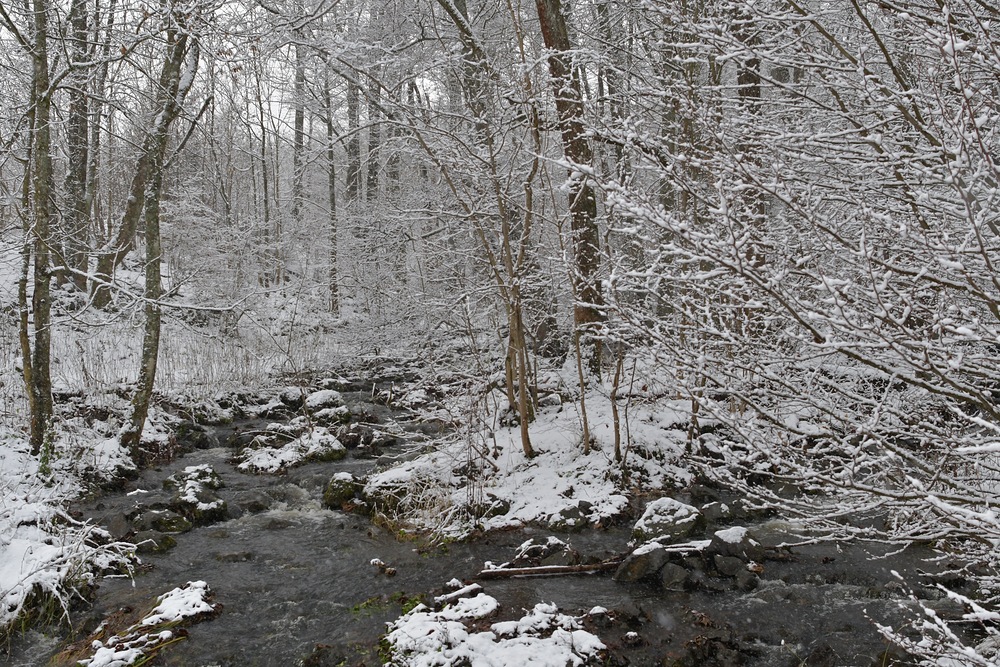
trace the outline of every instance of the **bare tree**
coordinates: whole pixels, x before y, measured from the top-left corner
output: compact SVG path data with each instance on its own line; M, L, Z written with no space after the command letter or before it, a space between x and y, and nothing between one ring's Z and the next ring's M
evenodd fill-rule
M588 173L592 169L593 155L585 130L585 116L580 81L572 60L572 46L563 6L560 0L536 0L536 9L545 45L549 51L548 64L565 158L570 165L569 200L571 243L574 261L573 277L575 298L574 319L578 334L595 334L595 328L605 321L601 285L599 280L600 258L600 237L597 221L597 198ZM598 347L593 351L595 368L600 365Z
M160 343L162 286L161 281L161 264L163 260L160 226L160 207L163 191L165 160L171 125L183 110L183 105L193 83L200 56L197 40L186 27L186 17L171 14L165 32L166 53L154 95L154 107L151 113L151 128L144 146L144 163L145 169L142 216L145 229L146 261L145 270L144 305L145 321L141 363L137 388L132 399L132 410L129 421L121 435L121 443L137 454L154 387Z

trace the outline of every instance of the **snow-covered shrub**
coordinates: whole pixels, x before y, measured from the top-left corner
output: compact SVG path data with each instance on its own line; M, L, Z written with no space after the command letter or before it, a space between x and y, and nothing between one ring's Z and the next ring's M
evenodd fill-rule
M65 613L74 597L84 594L98 574L106 570L128 567L131 544L110 542L110 536L102 529L73 520L61 507L70 499L65 489L50 488L37 481L33 483L20 480L0 479L0 642L23 615L32 615L39 607L52 603ZM11 457L4 455L0 460L7 464Z

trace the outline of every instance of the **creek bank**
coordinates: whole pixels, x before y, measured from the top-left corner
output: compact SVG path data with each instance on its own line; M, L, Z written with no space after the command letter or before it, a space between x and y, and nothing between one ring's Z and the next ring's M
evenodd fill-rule
M346 384L322 379L313 384L201 410L214 424L191 423L174 436L178 459L160 460L122 488L76 506L81 515L105 523L114 535L168 549L141 553L143 565L134 582L104 579L92 609L79 625L87 630L120 607L145 608L158 594L195 579L208 582L225 611L156 658L164 665L355 664L377 660L375 648L387 625L414 604L455 593L445 582L470 583L486 562L510 557L510 564L559 566L600 561L630 553L614 576L591 575L551 578L511 578L481 584L497 608L478 620L496 631L531 615L539 603L552 604L563 615L606 644L598 659L612 665L708 665L877 664L886 648L864 613L883 623L902 623L905 591L888 585L894 568L915 582L930 553L912 549L887 561L870 561L863 545L812 545L788 551L776 547L789 536L784 525L753 513L720 490L694 484L673 502L652 501L636 526L610 523L601 530L581 530L577 522L552 520L574 506L589 521L594 504L572 487L560 491L566 506L517 531L492 532L472 541L435 546L400 540L397 532L348 510L366 505L363 480L376 466L406 459L432 445L426 433L446 423L422 420L390 399L408 394L397 381ZM293 446L301 458L283 458L273 471L241 469L243 451L281 450L312 430L322 429L344 445L345 457L310 457L308 447Z

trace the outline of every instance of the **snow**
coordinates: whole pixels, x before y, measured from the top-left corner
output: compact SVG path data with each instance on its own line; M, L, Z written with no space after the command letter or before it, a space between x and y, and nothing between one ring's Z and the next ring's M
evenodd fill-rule
M162 645L174 638L174 633L166 629L155 631L156 626L172 625L193 617L214 613L217 609L208 600L211 591L205 581L194 581L158 597L158 603L146 616L123 632L104 641L96 640L92 643L93 656L78 662L85 667L127 667L145 660ZM153 632L146 632L146 628L153 628Z
M478 584L474 583L466 586L462 586L450 593L440 596L435 597L434 600L435 605L451 602L460 598L466 597L478 592L482 591L482 587Z
M129 544L108 542L109 537L103 529L76 521L65 512L64 505L82 489L77 468L91 465L93 461L71 460L66 449L73 443L58 438L54 446L59 455L53 459L53 475L39 474L37 458L31 455L28 443L16 436L4 433L0 437L0 634L28 610L25 605L34 593L41 593L54 599L65 608L69 605L74 588L93 582L98 572L119 564L127 565L126 554L133 546ZM93 546L104 542L106 546Z
M220 507L225 503L220 499L207 502L200 501L199 496L205 488L217 488L219 484L217 476L212 468L206 464L192 466L188 466L176 477L177 483L180 488L180 500L196 508L200 511L209 511Z
M241 454L242 462L237 466L242 472L275 473L309 459L336 456L346 452L344 445L324 427L316 427L280 447L265 446L257 448L245 448Z
M634 532L642 534L655 534L664 526L682 526L692 525L698 520L700 513L698 509L669 497L663 497L649 503L640 519L634 525Z
M126 449L122 447L118 437L104 439L96 443L91 450L90 459L85 462L86 466L98 472L100 477L109 478L119 470L135 470L135 466ZM149 433L144 429L144 437Z
M606 647L598 637L580 628L579 619L560 613L554 604L540 603L520 619L493 623L488 630L476 632L468 627L469 622L488 618L499 610L497 599L480 592L476 597L461 599L437 613L422 604L388 625L386 641L390 651L389 665L393 667L457 667L464 664L473 667L577 667L592 663Z
M329 407L337 407L343 405L343 398L341 394L334 390L327 389L313 392L306 399L305 404L308 409L313 410Z
M737 527L739 526L717 531L713 534L721 540L729 544L739 544L745 540L749 531L746 527Z
M138 625L143 626L153 626L168 623L174 623L185 618L205 613L212 613L215 609L207 601L210 591L207 583L203 581L188 582L186 586L173 589L158 598L159 603Z
M583 455L579 403L572 401L539 410L529 430L535 456L528 460L522 450L519 427L505 426L492 430L479 448L470 450L470 439L475 443L481 434L468 434L438 443L437 449L369 477L364 493L370 498L389 497L400 500L396 512L415 529L431 529L458 537L476 528L499 530L530 525L555 526L580 512L589 524L603 523L628 511L628 491L613 455L614 431L608 388L594 383L586 398L589 426L593 441L591 454ZM690 474L679 465L686 433L676 427L690 419L689 404L673 400L656 400L630 411L631 444L628 460L631 485L649 489L673 488L690 482ZM460 471L468 465L470 453L478 471L474 479L475 491L484 506L503 504L505 512L482 517L473 522L461 510L469 505L469 477ZM573 386L571 372L539 374L540 390L553 391ZM462 414L462 406L448 407L453 414ZM478 462L484 451L492 452L487 460ZM497 393L497 403L505 400Z

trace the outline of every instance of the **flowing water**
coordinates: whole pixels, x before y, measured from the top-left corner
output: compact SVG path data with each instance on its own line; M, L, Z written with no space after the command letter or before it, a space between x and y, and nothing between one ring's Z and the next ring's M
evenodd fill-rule
M360 516L321 507L324 484L339 470L360 474L374 468L375 460L355 457L336 462L306 464L281 475L248 475L232 466L233 449L223 446L196 450L159 467L148 469L123 492L109 493L77 508L88 518L110 525L142 506L154 508L171 500L162 481L187 466L209 464L226 484L218 492L237 517L176 535L176 547L163 554L145 554L135 578L103 579L91 609L75 616L83 635L108 614L120 608L147 609L158 595L194 579L207 581L224 610L216 617L189 627L189 637L161 653L155 664L194 666L336 665L379 664L375 648L386 621L396 617L407 598L440 591L447 580L473 578L486 560L509 561L516 546L528 538L551 534L539 528L497 534L469 542L426 548L420 542L404 540ZM914 583L930 552L911 550L887 559L875 559L863 546L831 544L797 548L790 557L765 562L760 587L750 592L668 592L643 584L619 585L607 574L485 581L485 591L499 600L507 618L542 601L556 603L566 613L580 614L598 605L616 611L616 621L591 626L609 646L616 665L885 665L884 646L867 616L882 622L900 622L903 596L890 571L897 570ZM627 550L628 527L560 536L588 557L601 558ZM43 665L58 648L53 637L32 631L15 643L8 664ZM756 533L773 542L783 539L780 523L757 526ZM397 570L388 577L370 564L375 557ZM233 435L232 426L216 431L221 443ZM383 408L372 405L367 410L389 417ZM625 637L635 631L638 641Z

